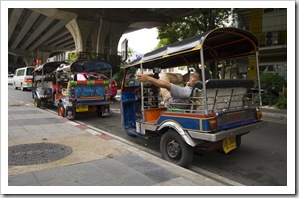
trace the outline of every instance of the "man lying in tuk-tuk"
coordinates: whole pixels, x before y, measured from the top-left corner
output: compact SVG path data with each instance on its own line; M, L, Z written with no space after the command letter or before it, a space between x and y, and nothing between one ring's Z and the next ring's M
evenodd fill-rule
M190 97L195 82L200 80L200 72L197 68L194 73L190 74L189 80L187 84L188 85L184 87L176 85L176 84L158 79L155 78L145 74L141 74L137 75L139 81L143 82L144 83L148 82L156 86L156 87L163 88L167 89L170 93L171 97L166 100L168 101L164 101L165 106L167 107L172 103L184 103L186 99Z

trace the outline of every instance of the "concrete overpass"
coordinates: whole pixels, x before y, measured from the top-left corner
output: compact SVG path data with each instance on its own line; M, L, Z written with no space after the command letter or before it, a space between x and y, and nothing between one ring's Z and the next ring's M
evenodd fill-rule
M40 59L44 62L50 57L61 52L74 50L95 53L117 55L117 47L122 34L127 33L144 28L150 28L165 24L172 21L176 21L188 16L201 12L205 12L209 9L189 8L96 8L92 9L68 8L34 8L30 9L22 8L9 8L8 15L9 22L8 29L8 40L9 62L10 70L21 66L34 64L36 58Z

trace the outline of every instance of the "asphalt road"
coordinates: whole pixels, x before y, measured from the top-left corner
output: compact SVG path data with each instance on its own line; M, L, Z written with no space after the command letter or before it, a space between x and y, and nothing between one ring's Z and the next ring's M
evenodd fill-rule
M268 127L263 129L254 131L242 137L242 141L240 149L235 153L228 155L224 155L217 152L197 152L190 168L192 170L220 180L227 180L228 185L233 185L233 181L240 183L247 186L287 186L287 123L269 122ZM149 139L149 140L131 137L126 134L121 125L120 116L120 107L119 102L115 101L111 106L111 115L108 117L99 118L96 114L79 114L75 121L83 123L108 132L112 134L130 141L155 155L159 155L159 138ZM8 91L9 98L14 98L33 103L30 90L23 92L19 90L14 90L12 86L9 86ZM56 108L51 108L50 111L56 112Z

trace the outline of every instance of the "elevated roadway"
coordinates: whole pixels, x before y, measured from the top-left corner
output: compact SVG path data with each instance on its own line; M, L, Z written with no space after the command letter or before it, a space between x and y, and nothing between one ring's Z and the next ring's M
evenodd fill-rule
M76 8L33 8L29 9L25 8L9 8L8 13L8 45L10 70L21 66L34 64L35 59L41 59L43 63L50 57L58 53L65 51L74 51L72 50L115 55L117 54L117 47L122 34L138 30L144 28L150 28L165 24L172 21L176 21L188 16L201 12L205 12L209 9L189 8L92 8L88 9Z

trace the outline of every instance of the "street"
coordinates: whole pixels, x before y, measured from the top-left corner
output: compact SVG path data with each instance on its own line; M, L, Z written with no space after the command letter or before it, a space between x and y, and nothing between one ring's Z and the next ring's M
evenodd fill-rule
M242 137L242 141L240 149L235 153L228 155L224 155L217 152L196 152L192 165L190 169L214 178L227 178L228 180L227 184L232 185L231 180L247 186L287 186L287 123L272 122L268 121L268 127L263 129L254 131ZM128 136L123 129L121 125L119 102L114 101L111 107L111 116L99 118L96 114L79 114L75 121L100 129L127 140L141 147L145 150L151 153L159 156L159 138L156 138L147 140ZM30 91L26 91L14 90L12 86L8 86L8 98L15 98L26 102L33 103ZM57 109L54 107L47 110L57 114Z

